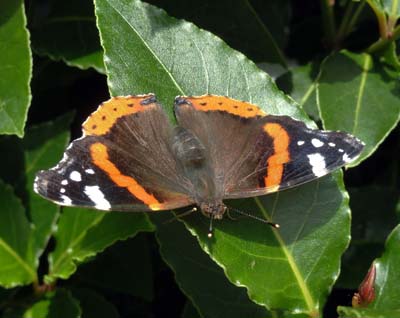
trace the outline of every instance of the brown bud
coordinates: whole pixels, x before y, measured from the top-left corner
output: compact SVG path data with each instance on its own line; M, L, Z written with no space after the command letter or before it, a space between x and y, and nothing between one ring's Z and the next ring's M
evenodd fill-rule
M374 264L372 264L368 272L358 289L358 293L355 293L352 299L352 306L355 307L367 307L375 298L375 291L374 286L376 275L376 269Z

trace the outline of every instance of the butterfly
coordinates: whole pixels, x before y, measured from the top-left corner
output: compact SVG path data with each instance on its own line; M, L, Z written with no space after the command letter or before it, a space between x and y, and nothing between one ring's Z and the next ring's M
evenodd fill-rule
M87 207L102 210L133 211L152 211L167 210L196 205L203 214L211 219L221 219L228 208L222 200L259 196L293 187L323 176L355 160L363 150L364 142L344 132L310 129L302 122L287 116L268 115L256 105L222 96L208 95L193 97L180 96L175 98L174 111L178 125L174 126L153 94L114 97L100 105L83 124L83 135L68 146L61 161L53 169L37 172L33 189L43 197L61 205Z

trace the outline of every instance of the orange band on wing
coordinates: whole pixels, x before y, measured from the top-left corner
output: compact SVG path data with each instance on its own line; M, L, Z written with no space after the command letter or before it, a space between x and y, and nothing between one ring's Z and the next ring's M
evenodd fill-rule
M224 111L238 116L247 118L259 116L264 116L267 114L257 106L243 101L239 101L228 97L211 95L204 95L206 96L192 97L183 97L184 99L189 101L196 110L203 111Z
M134 196L145 204L149 206L153 210L159 210L160 203L153 195L148 193L135 179L129 176L123 175L119 170L109 159L107 151L107 147L101 143L95 143L90 146L90 150L91 156L95 165L108 174L112 181L119 186L125 188Z
M103 135L107 133L112 127L118 119L126 115L135 113L140 112L148 108L151 105L143 105L140 103L146 99L154 98L154 95L140 95L138 96L126 96L114 97L107 101L101 104L97 110L89 116L83 125L83 130L86 135Z
M289 162L290 158L289 151L289 146L290 138L288 134L280 124L274 123L269 123L263 126L265 132L273 139L274 154L270 156L267 160L267 173L264 179L266 187L279 187L282 179L284 168L285 163Z

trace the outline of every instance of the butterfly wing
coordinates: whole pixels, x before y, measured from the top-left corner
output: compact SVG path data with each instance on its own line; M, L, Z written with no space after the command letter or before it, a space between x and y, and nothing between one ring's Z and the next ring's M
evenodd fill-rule
M189 205L193 202L187 194L190 184L180 172L170 148L170 143L172 128L165 113L162 108L156 101L154 95L115 97L104 103L91 115L83 125L83 136L70 144L58 165L48 171L40 171L37 175L34 186L35 191L44 197L62 205L83 206L104 210L139 211L149 211L171 209Z
M258 154L259 159L257 165L251 168L252 172L244 175L240 174L237 179L226 187L226 198L250 197L286 189L317 179L355 160L363 150L364 144L352 135L338 131L326 131L308 128L304 123L287 116L277 116L269 115L261 119L260 132L255 143L254 152Z
M179 124L193 132L209 151L216 178L217 186L222 189L223 198L240 198L261 195L292 187L318 178L352 161L359 155L363 148L363 144L353 136L342 132L330 132L310 129L303 123L286 116L277 116L267 115L256 106L225 97L208 95L197 97L180 97L175 100L175 111Z

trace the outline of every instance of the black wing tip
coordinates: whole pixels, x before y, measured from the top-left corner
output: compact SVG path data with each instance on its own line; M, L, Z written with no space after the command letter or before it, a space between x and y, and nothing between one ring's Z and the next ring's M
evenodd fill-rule
M33 188L34 192L44 197L48 197L48 182L51 178L51 176L49 176L49 170L42 170L37 172L33 183Z

